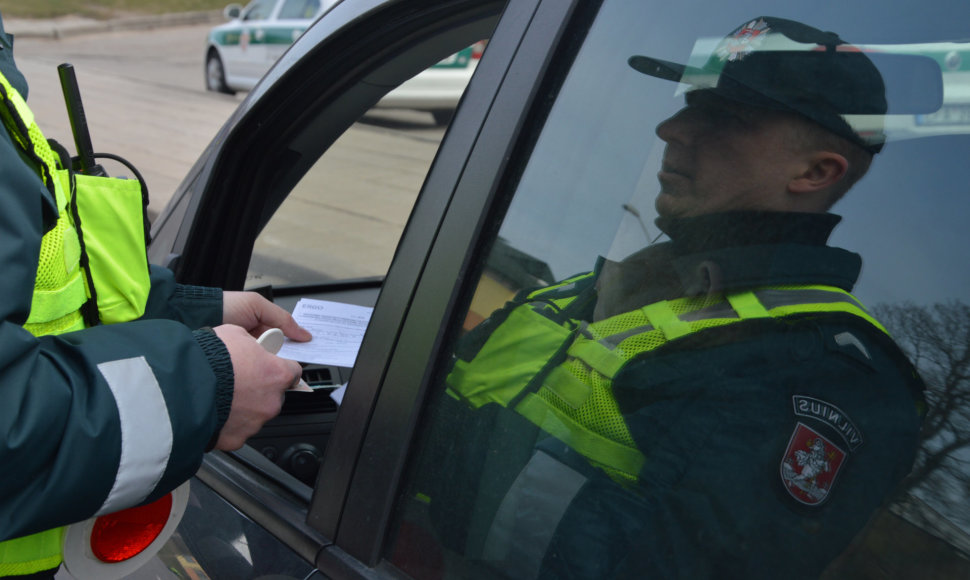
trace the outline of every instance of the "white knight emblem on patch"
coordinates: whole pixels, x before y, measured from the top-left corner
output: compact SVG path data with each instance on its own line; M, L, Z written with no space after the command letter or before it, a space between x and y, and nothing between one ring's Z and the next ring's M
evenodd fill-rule
M791 496L802 504L814 506L823 503L828 497L846 458L846 452L841 449L819 433L799 421L792 435L780 466L780 474L787 491Z

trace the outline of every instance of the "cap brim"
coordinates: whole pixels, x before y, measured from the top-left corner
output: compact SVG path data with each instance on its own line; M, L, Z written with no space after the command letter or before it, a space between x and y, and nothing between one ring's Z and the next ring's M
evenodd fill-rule
M666 80L679 82L688 68L684 65L640 55L633 55L628 60L628 64L634 69L645 74Z
M628 59L629 66L641 73L665 80L680 82L693 83L702 77L714 75L717 81L714 85L697 87L715 91L718 95L741 103L768 108L791 111L807 117L835 134L846 138L862 147L871 153L878 153L882 147L882 143L871 143L860 137L839 115L837 120L820 117L800 108L787 104L760 91L729 75L718 74L698 68L635 54ZM724 79L731 81L725 86Z

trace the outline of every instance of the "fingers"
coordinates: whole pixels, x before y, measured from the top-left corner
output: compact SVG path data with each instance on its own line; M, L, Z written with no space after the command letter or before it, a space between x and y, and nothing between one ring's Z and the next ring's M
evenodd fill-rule
M288 338L300 342L306 342L312 339L311 333L299 325L291 315L283 309L273 305L276 308L286 316L282 323L275 327L281 329Z
M220 432L216 448L224 450L238 449L270 419L278 415L282 407L285 391L298 382L302 373L302 368L298 362L280 358L268 352L240 326L223 325L213 329L226 346L233 366L234 378L234 390L229 416Z
M259 336L263 332L271 328L280 328L286 337L299 342L309 341L312 337L310 333L298 325L290 313L258 294L250 292L224 291L223 295L224 323L241 326L255 336Z

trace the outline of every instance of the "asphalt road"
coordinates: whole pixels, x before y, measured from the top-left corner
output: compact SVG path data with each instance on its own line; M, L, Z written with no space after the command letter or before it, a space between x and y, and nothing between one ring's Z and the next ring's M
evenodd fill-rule
M28 101L44 134L75 150L56 68L62 62L70 62L75 68L95 151L119 154L133 163L145 177L151 193L150 213L155 215L162 209L192 165L245 95L228 96L204 91L203 58L208 24L133 31L120 31L56 38L17 38L15 48L16 61L30 83ZM380 163L380 151L397 150L402 139L418 144L421 159L429 162L444 131L432 125L429 114L410 111L383 111L368 116L351 131L367 133L368 147L352 152L350 161L341 168L351 180L356 166L371 167ZM112 175L124 175L123 167L105 164ZM15 27L8 25L8 32L18 33Z

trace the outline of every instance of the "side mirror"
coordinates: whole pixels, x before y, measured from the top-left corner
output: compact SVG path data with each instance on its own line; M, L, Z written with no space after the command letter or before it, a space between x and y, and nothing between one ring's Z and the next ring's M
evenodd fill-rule
M233 3L228 5L224 8L223 13L224 17L228 20L233 20L238 19L242 11L243 7L241 4Z

